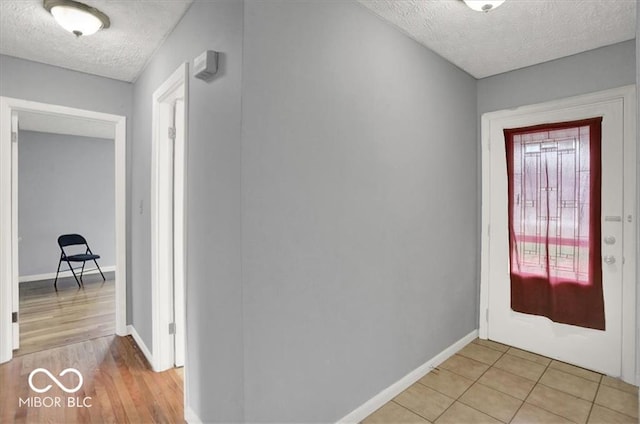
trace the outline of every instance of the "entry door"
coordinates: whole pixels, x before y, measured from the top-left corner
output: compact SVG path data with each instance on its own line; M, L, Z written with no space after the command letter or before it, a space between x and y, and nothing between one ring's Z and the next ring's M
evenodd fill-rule
M492 121L490 131L489 143L491 167L489 181L490 198L489 237L485 246L488 250L488 338L500 342L614 376L620 376L622 363L622 334L623 242L625 217L623 207L624 144L623 99L618 99L584 106L542 111L521 116L508 117ZM511 309L511 293L509 269L508 194L504 129L587 119L602 116L602 194L601 203L602 257L606 259L602 264L602 269L606 327L604 331L553 322L545 317L516 312Z

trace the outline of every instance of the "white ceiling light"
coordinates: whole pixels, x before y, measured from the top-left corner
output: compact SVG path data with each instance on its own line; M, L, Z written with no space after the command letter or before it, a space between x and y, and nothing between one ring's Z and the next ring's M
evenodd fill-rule
M470 8L476 11L487 12L496 8L503 4L505 0L464 0L465 4Z
M110 21L107 15L95 8L72 0L44 0L43 3L44 8L51 13L56 20L63 28L79 37L83 35L90 35L96 33L98 30L110 27Z

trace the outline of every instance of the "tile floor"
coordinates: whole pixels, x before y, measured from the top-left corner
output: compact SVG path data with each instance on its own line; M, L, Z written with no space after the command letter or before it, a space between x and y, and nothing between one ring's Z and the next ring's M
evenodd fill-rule
M364 420L362 424L387 423L418 423L455 424L474 423L542 423L546 424L559 423L638 423L638 388L613 378L498 343L476 339L399 395Z

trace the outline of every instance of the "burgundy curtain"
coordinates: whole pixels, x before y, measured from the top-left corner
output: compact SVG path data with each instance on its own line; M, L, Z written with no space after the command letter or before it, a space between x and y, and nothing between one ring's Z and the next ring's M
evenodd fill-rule
M600 218L601 214L601 117L591 119L504 130L507 160L511 301L511 307L514 311L548 317L555 322L602 330L606 329L602 283Z

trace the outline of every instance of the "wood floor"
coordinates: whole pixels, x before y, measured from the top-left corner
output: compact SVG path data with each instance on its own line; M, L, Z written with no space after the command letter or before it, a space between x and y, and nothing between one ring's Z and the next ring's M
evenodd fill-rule
M58 282L58 291L54 290L52 280L20 284L20 349L14 352L14 359L0 366L0 423L183 423L183 369L173 369L159 374L153 371L131 336L121 337L115 336L115 285L113 280L104 281L97 275L85 276L84 287L79 289L73 278L67 278ZM82 386L74 393L66 393L53 378L68 389L77 387L80 378L72 372L59 376L68 367L79 371L83 378ZM40 371L33 374L32 386L29 382L30 374L39 367L50 371L51 377ZM42 393L33 389L43 390L50 385L50 389Z
M148 365L144 356L130 336L122 337L111 335L43 351L31 353L16 357L10 362L0 365L0 423L184 423L183 404L183 380L182 369L174 369L159 373L154 372ZM29 373L38 368L47 368L66 388L74 388L80 381L72 372L60 377L62 371L70 367L77 369L83 377L83 383L79 390L72 394L65 393L51 378L42 373L34 374L33 384L36 389L42 389L49 385L53 386L45 393L37 393L29 385Z
M17 356L74 343L115 333L115 284L113 280L103 281L99 275L90 275L84 277L84 287L79 289L73 277L58 280L58 292L53 287L53 281L45 281L21 283L19 295L20 309L20 348L13 354Z

